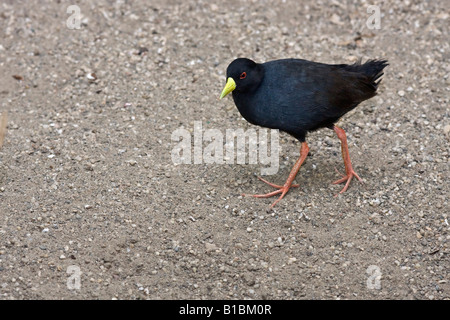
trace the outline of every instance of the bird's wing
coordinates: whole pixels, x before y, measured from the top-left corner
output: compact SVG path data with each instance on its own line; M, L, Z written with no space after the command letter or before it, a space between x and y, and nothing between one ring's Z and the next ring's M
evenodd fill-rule
M324 93L328 98L331 106L346 112L354 107L361 102L370 98L376 95L376 87L374 87L373 82L370 77L362 73L350 71L343 68L336 67L331 69L327 81L326 89Z

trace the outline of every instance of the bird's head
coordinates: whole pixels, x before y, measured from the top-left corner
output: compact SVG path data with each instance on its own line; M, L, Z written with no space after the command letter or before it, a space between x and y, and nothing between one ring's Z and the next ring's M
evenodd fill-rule
M223 90L220 96L220 99L224 98L227 95L234 90L240 92L245 92L253 90L257 88L261 82L263 77L263 71L261 65L260 65L249 59L243 58L239 58L230 63L227 69L227 80L226 85Z

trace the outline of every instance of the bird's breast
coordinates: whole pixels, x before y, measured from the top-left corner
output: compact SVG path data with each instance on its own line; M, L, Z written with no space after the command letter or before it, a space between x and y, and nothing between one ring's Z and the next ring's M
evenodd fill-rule
M237 108L240 113L244 119L252 124L264 127L277 129L281 129L280 116L280 110L277 108L275 103L273 103L269 97L261 97L258 95L248 95L244 93L239 93L233 95L234 101Z

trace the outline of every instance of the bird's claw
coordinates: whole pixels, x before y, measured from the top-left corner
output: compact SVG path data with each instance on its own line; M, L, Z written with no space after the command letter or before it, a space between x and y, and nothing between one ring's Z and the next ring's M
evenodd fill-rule
M264 179L260 177L258 177L258 179L267 184L273 187L279 189L272 192L266 194L262 194L252 195L242 194L242 196L251 196L257 198L268 198L276 195L281 193L281 196L272 204L270 208L273 208L285 195L289 190L290 188L295 187L299 187L299 184L291 184L290 186L286 186L286 185L282 186L271 183Z
M353 169L351 169L347 171L346 175L342 176L344 177L340 179L333 182L333 184L340 184L346 182L346 183L342 190L337 194L334 196L336 197L340 194L344 193L348 188L353 177L356 177L361 183L365 183L363 181L356 173ZM336 169L336 170L338 173L340 172Z
M259 180L275 188L276 188L280 189L284 187L284 186L277 185L270 182L260 177L258 177ZM289 187L299 187L299 184L293 184Z

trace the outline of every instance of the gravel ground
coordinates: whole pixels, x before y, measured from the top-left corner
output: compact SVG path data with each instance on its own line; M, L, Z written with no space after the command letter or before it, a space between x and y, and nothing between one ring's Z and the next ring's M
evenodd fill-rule
M381 11L381 28L371 30L366 26L368 1L301 1L76 1L82 13L80 29L67 28L69 1L5 1L0 4L0 113L8 113L8 129L0 156L0 299L450 299L449 166L449 13L447 1L378 1ZM390 63L376 97L362 104L338 123L347 131L354 168L366 183L353 182L346 194L333 198L341 187L329 183L339 177L334 168L343 169L339 140L327 128L307 136L311 153L296 179L302 188L292 190L272 211L266 210L275 199L244 198L239 194L269 192L271 188L257 180L262 164L209 164L173 165L171 133L182 127L192 131L196 120L206 129L255 128L242 119L230 98L218 101L228 63L240 55L261 62L279 58L296 57L328 63L351 63L358 59L387 58ZM282 185L298 155L300 144L288 135L280 134L280 171L267 179Z

